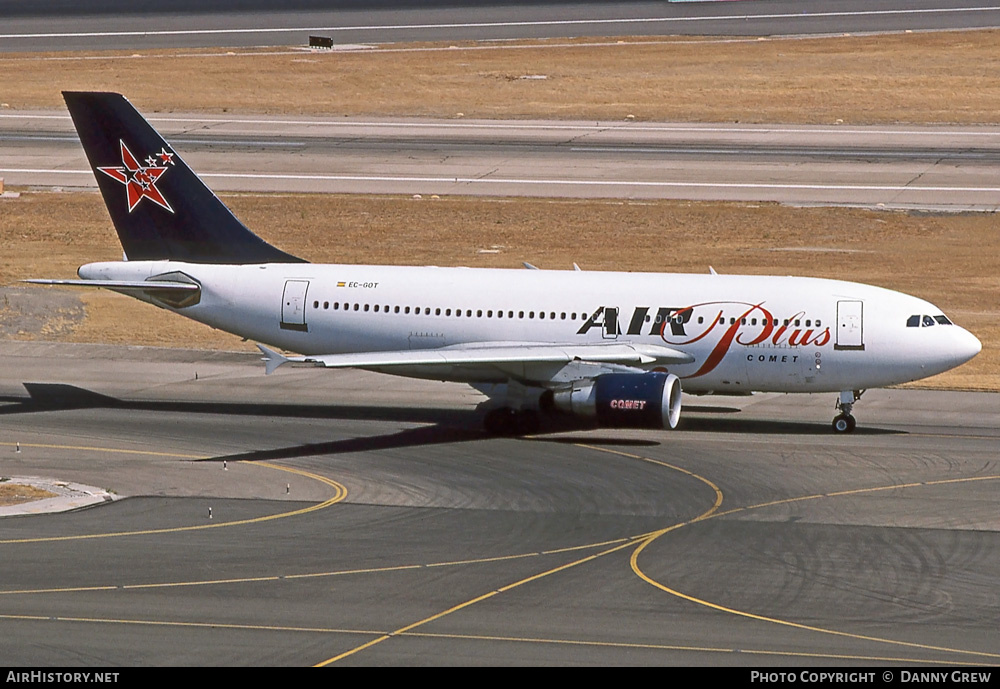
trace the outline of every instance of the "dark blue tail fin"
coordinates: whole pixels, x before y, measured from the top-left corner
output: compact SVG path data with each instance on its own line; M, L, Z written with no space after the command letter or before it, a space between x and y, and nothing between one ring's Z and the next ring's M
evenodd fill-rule
M198 263L246 264L304 262L272 246L246 228L193 172L123 96L112 93L64 92L64 97L128 260L174 260Z

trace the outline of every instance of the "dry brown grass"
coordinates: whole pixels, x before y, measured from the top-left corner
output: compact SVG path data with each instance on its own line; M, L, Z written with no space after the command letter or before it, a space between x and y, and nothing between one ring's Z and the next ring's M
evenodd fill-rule
M112 90L124 93L145 111L300 113L327 115L413 115L490 118L556 118L612 120L632 115L644 120L835 123L940 122L995 124L1000 107L1000 30L819 38L715 41L684 39L613 39L578 41L545 41L455 46L385 46L362 52L313 52L282 50L149 51L132 58L133 53L14 55L0 56L0 68L5 75L2 99L10 108L61 107L60 90ZM545 75L547 79L521 79L529 75Z
M250 226L279 247L317 262L456 265L519 268L523 260L548 269L569 269L574 261L586 269L706 273L709 265L724 273L789 274L853 279L911 293L930 300L984 341L984 353L962 368L933 380L935 385L976 389L1000 389L1000 237L995 216L986 214L928 215L840 208L791 208L773 204L584 200L377 197L308 195L226 195L223 200ZM120 259L120 249L98 193L29 194L16 201L0 202L0 244L11 248L0 257L0 283L8 284L25 277L72 277L80 262ZM62 340L251 350L251 344L118 295L101 292L85 294L87 319L56 336ZM493 247L502 247L499 253L478 253Z
M5 482L0 484L0 506L8 506L20 504L48 498L57 497L55 493L28 485Z

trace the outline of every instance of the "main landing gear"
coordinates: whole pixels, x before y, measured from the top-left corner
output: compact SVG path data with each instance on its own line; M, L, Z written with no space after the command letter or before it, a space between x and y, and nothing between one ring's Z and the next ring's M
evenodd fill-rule
M835 433L850 433L854 431L856 426L855 418L851 414L854 403L860 399L864 391L845 390L841 392L835 407L840 413L833 419L832 428Z
M541 425L539 412L531 409L516 410L509 407L501 407L489 411L484 418L484 427L488 434L500 436L519 436L537 433Z

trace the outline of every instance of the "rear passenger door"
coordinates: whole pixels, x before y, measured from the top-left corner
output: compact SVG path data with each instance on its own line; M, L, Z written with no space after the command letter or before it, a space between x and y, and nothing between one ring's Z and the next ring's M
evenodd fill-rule
M305 280L287 280L284 287L282 301L280 327L286 330L308 331L306 319L306 304L309 281Z

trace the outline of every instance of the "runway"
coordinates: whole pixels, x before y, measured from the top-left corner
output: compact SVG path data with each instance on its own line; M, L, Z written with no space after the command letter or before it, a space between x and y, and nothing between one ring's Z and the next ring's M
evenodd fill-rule
M41 4L27 0L0 0L0 17L5 18L0 34L0 52L187 47L305 45L310 34L328 35L341 44L425 41L500 40L535 38L632 35L775 36L982 28L1000 26L1000 8L974 0L843 0L830 6L816 4L805 6L794 0L761 0L751 3L575 2L548 1L535 3L473 1L441 3L390 0L370 2L338 2L333 10L326 3L298 0L282 3L280 13L268 0L253 0L241 3L174 1L166 12L162 5L141 6L122 0L98 0L86 3L52 0Z
M830 204L957 210L995 210L1000 204L1000 127L726 125L619 122L491 121L243 116L239 117L174 114L149 119L214 190L227 191L418 194L767 201L801 205ZM67 115L49 111L0 114L0 142L5 154L0 172L7 184L34 187L92 187L97 186Z
M819 665L993 664L1000 660L996 582L1000 574L1000 522L996 510L1000 395L907 390L869 391L858 405L859 432L847 438L830 434L831 395L688 399L682 430L673 433L578 430L521 439L485 438L478 429L477 394L464 387L355 372L284 371L265 378L256 355L10 342L0 344L5 365L0 371L0 475L47 475L107 487L124 498L106 506L69 514L0 518L2 657L11 665L454 665L575 664Z

